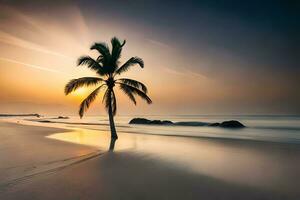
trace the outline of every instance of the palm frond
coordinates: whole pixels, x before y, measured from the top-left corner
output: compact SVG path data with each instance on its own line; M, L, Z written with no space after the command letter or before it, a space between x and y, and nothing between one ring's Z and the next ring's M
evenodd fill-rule
M108 57L110 57L110 53L108 45L105 43L94 43L91 47L90 49L92 50L96 50L104 57L110 58Z
M121 79L117 79L117 81L118 81L125 84L138 88L138 89L144 91L142 92L147 93L147 87L142 83L138 81L132 79L122 78Z
M152 99L151 101L150 97L147 96L147 94L140 90L136 88L126 84L122 83L117 83L119 84L126 88L126 90L130 91L131 93L137 95L147 102L149 104L153 103L152 102Z
M120 41L118 38L114 37L111 40L112 49L111 52L111 57L109 65L110 67L109 69L110 73L116 72L114 71L118 68L119 62L118 60L120 59L123 45L125 44L125 40L122 45Z
M111 56L109 48L106 43L95 43L95 44L91 46L91 50L97 50L102 57L99 59L96 60L101 63L103 67L103 68L106 73L107 74L111 73L112 70L109 68L111 68L110 66L111 60Z
M117 65L118 64L117 62L118 60L121 56L122 47L125 45L126 41L125 39L121 45L121 43L119 39L115 37L114 36L111 40L112 48L111 57L112 57L111 61L113 65Z
M144 67L144 63L142 59L138 57L132 57L119 68L117 69L116 74L120 74L127 71L128 69L129 71L129 68L137 64L142 68Z
M98 94L100 90L105 84L103 84L97 88L91 93L90 93L88 97L84 99L80 105L79 114L82 119L82 117L85 111L89 108L90 104L94 101Z
M139 96L149 104L153 103L148 94L147 96L148 91L146 86L142 83L138 81L131 79L125 78L115 79L115 76L127 71L132 67L136 65L141 66L139 67L144 68L144 62L141 58L137 57L132 57L128 60L122 65L119 65L119 60L121 56L123 46L127 43L125 39L122 43L116 36L111 39L111 51L106 43L95 43L91 46L90 50L95 50L100 54L95 59L89 56L83 56L78 59L78 66L85 65L90 69L97 72L97 74L101 76L105 76L105 79L100 78L96 77L85 77L71 80L66 84L64 93L67 95L81 87L95 85L98 87L92 92L81 102L79 112L81 118L90 106L93 101L95 100L101 89L105 86L106 88L102 101L110 115L111 120L111 115L115 115L117 111L117 104L116 97L115 93L113 89L116 83L119 85L121 90L128 96L131 101L135 104L137 103L136 96ZM112 134L114 132L112 129Z
M89 68L95 71L100 75L104 75L105 73L103 66L98 62L98 58L97 61L92 58L89 56L83 56L78 59L78 66L83 65L85 65Z
M102 63L103 61L103 55L100 54L97 58L96 62L97 60L97 62Z
M136 101L134 95L133 96L132 90L131 90L127 87L122 84L120 84L120 88L129 98L136 106Z
M122 48L121 43L118 38L114 37L111 39L112 51L111 53L112 57L119 58L119 56L121 49Z
M101 82L105 80L102 79L97 77L81 77L83 78L73 79L71 80L66 84L65 89L65 95L67 95L72 92L81 87L86 86L96 85Z

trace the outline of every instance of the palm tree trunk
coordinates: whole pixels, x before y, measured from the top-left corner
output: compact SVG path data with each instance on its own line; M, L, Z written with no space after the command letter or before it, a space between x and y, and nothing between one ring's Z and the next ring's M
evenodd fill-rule
M117 140L118 138L115 126L113 113L112 110L112 106L111 101L110 99L109 110L109 119L110 125L111 135L111 139Z
M111 138L109 149L109 151L112 151L110 152L114 151L115 143L117 139L113 138Z

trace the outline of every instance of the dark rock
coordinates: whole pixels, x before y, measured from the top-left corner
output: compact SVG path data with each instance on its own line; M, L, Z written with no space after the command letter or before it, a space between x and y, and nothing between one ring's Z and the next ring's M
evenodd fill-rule
M57 120L58 119L69 119L69 117L65 116L58 116Z
M134 119L130 120L129 124L149 124L150 122L150 120L143 118L132 118Z
M151 121L150 119L150 124L156 124L161 125L162 123L162 121L158 120L153 120Z
M215 127L220 126L220 123L212 123L207 126L210 126Z
M162 120L150 120L143 118L135 118L131 120L130 120L129 124L145 124L160 125L164 125L173 124L173 122L166 120L160 121Z
M234 120L229 120L231 121L226 121L222 122L219 126L225 128L241 128L245 127L243 124L238 121Z
M173 122L168 120L163 120L162 123L165 124L173 124Z
M185 122L178 122L174 123L175 125L182 126L205 126L209 125L209 123L203 122L197 122L189 121L191 122L187 121Z
M229 121L225 121L221 123L216 123L198 122L177 122L173 123L172 121L166 120L151 120L144 118L132 118L134 119L130 120L129 124L135 124L154 125L167 125L186 126L209 126L213 127L232 128L241 128L245 127L243 124L238 121L234 120Z

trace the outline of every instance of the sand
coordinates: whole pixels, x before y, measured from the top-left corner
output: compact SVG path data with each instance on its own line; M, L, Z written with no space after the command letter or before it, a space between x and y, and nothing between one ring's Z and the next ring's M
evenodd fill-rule
M121 133L114 152L107 152L107 146L101 144L108 141L107 132L83 129L70 130L58 128L30 126L10 123L0 122L0 199L31 199L50 199L136 199L250 199L299 199L300 193L298 189L300 185L300 146L295 144L287 144L234 140L210 139L202 139L168 136L153 136ZM71 137L78 144L67 142Z

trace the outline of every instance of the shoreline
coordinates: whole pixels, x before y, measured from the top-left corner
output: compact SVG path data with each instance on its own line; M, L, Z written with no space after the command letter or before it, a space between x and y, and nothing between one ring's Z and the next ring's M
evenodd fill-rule
M290 146L288 147L295 146L296 148L300 147L300 143L296 142L291 142L273 141L269 141L252 139L246 138L248 139L240 138L233 138L217 137L199 136L168 134L159 134L145 133L133 131L118 131L118 133L123 134L131 134L153 136L171 137L186 138L204 140L215 142L241 143L248 144L246 143L260 144L279 145ZM67 125L71 124L73 125L73 123L67 123L63 122L59 123L55 122L51 123L42 123L37 121L25 120L23 121L36 122L36 123L25 124L12 121L2 121L2 122L21 125L26 126L35 126L39 127L52 128L60 130L59 133L52 133L48 135L44 136L49 139L53 139L55 138L50 138L49 136L62 133L66 133L73 132L79 129L83 129L95 131L106 132L109 130L87 127L67 127L55 126L56 124L60 124ZM94 125L93 123L89 124L82 124L76 123L75 125L81 125L85 126ZM60 141L67 142L67 143L83 145L85 144L74 143L69 141L57 140ZM99 124L105 126L110 127L106 124ZM53 126L47 126L47 124L51 125L55 125ZM115 127L118 128L119 126ZM1 124L1 119L0 122ZM109 137L109 132L108 135Z
M300 144L296 142L292 143L293 142L270 141L250 139L236 138L215 137L197 136L183 135L179 135L173 134L175 135L167 134L158 134L144 133L132 131L128 131L124 132L122 131L118 131L118 133L123 134L131 134L143 136L144 135L148 136L169 137L181 138L190 139L202 140L205 141L221 143L227 143L235 145L240 145L241 143L244 145L261 145L274 146L272 145L279 146L285 146L288 148L300 148ZM79 143L73 143L75 142L61 140L49 137L50 136L63 133L70 133L79 130L79 129L97 131L103 132L107 132L107 130L105 129L101 129L86 127L66 127L56 126L54 125L57 123L49 123L53 125L55 126L52 126L47 126L48 123L42 123L38 122L36 123L24 124L13 121L6 121L0 120L0 124L2 122L20 125L27 126L34 126L47 128L51 128L60 130L58 133L56 132L44 136L45 138L62 142L78 145L84 145L95 148L95 147L99 148L99 146L92 145ZM107 146L106 148L102 148L103 151L105 151L109 148ZM62 123L64 122L56 124L64 124L68 125L68 123ZM108 132L107 134L107 138L109 138L110 134ZM30 119L29 122L32 122ZM29 120L24 120L27 121ZM104 125L107 126L109 125Z
M168 134L146 133L144 133L140 131L134 131L128 130L124 131L120 130L116 130L120 133L126 133L144 135L144 134L148 135L178 137L184 137L189 138L214 140L227 141L248 142L269 143L295 145L300 145L300 140L292 139L294 140L287 140L283 141L275 140L270 140L254 138L235 138L231 137L213 136L204 136L200 135L196 136L192 135ZM45 122L41 122L36 120L26 119L25 119L22 121L33 122L26 125L30 125L34 126L51 127L58 127L55 125L74 125L74 127L64 127L59 126L59 128L73 130L73 128L86 129L98 131L108 131L108 129L106 129L87 127L88 126L103 126L109 128L109 125L104 123L88 123L66 122L59 122L55 121ZM116 128L131 128L130 124L126 125L117 125ZM150 129L152 128L151 125L149 127L144 125L136 125L134 126L140 127L144 127ZM256 129L256 127L246 127L242 129ZM228 129L226 130L233 131L238 131L240 130L234 129ZM264 128L260 127L260 129L267 129L269 128ZM14 121L10 123L18 123ZM189 126L184 126L181 128L187 127ZM163 125L157 125L160 126L165 126ZM215 127L210 127L213 128L217 128ZM221 130L224 128L220 128Z

